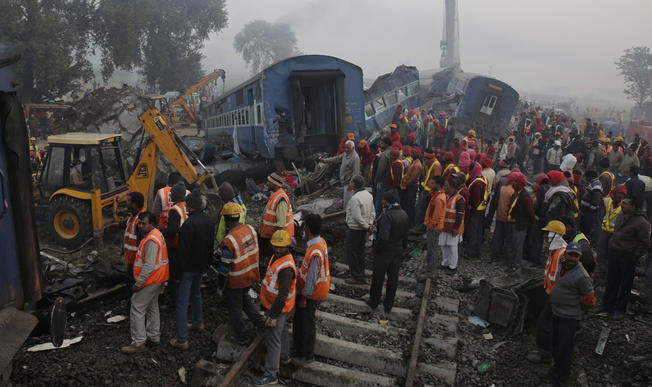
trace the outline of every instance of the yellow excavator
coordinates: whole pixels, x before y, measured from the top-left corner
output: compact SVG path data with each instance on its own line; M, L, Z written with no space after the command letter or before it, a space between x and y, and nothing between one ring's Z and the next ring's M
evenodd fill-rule
M139 150L143 149L131 175L127 176L120 146L121 134L110 134L74 132L47 137L49 144L45 163L35 189L37 212L45 212L49 229L56 243L68 247L75 248L86 242L93 236L101 247L104 228L127 217L126 196L129 192L141 192L145 199L145 208L152 198L159 157L161 153L190 185L197 187L208 193L216 192L217 185L214 177L169 127L165 117L156 109L149 109L141 117L141 123L144 130ZM191 159L199 165L200 173L193 166Z
M186 101L192 94L200 89L210 82L221 78L224 84L225 78L225 71L222 69L217 69L212 72L203 78L198 82L189 88L175 100L169 103L169 116L171 124L179 122L179 118L174 108L177 105L182 107L187 116L187 121L190 123L195 123L198 111L198 107L195 103Z

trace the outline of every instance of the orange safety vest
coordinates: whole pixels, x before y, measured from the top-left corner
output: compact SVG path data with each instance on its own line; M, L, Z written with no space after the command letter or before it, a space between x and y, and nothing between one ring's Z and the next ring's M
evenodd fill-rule
M606 153L610 153L613 149L614 148L610 145L606 146L605 149Z
M319 237L318 241L307 246L307 250L302 263L297 280L297 288L300 295L305 285L310 265L314 257L318 257L320 266L319 274L316 281L313 294L307 298L314 300L322 300L326 298L330 289L330 277L328 251L327 245L324 239Z
M140 242L137 257L134 263L134 279L137 280L141 272L145 262L145 247L148 242L153 241L157 246L157 255L154 268L147 279L144 283L143 286L153 285L167 281L169 277L168 253L166 244L162 234L158 229L154 229Z
M138 215L146 211L143 207L138 213L129 217L127 221L123 242L125 263L129 264L133 264L136 258L138 250L137 231L138 219Z
M456 194L447 199L445 211L445 216L444 221L443 232L447 232L452 233L453 229L456 219L456 204L458 200L462 199L462 197L458 192ZM461 235L464 231L464 219L463 217L457 233Z
M470 190L472 185L477 181L479 181L484 182L485 186L483 200L478 206L476 209L478 211L485 210L487 205L488 199L487 181L485 177L484 176L480 176L476 178L469 184L468 189Z
M260 280L259 263L259 250L257 236L256 232L252 226L244 224L241 224L229 230L227 234L223 239L222 246L226 248L233 253L233 258L228 260L222 257L222 261L230 264L230 271L227 278L226 287L230 289L240 289L249 287L254 283Z
M614 209L613 204L613 199L609 196L605 201L605 206L606 210L605 215L603 219L601 229L608 233L613 233L615 226L615 219L617 215L621 212L621 206L617 205Z
M285 200L288 208L286 219L282 229L288 232L290 236L294 236L294 221L290 201L287 195L283 189L279 189L270 196L264 212L260 227L260 234L262 238L271 238L272 234L276 231L276 226L277 222L276 215L277 206L281 200Z
M555 281L555 279L561 267L560 262L561 258L565 252L566 248L564 247L553 251L549 251L544 271L544 289L549 296Z
M292 280L286 301L281 313L285 314L293 310L295 304L296 288L296 276L297 272L293 256L290 253L284 256L279 258L272 256L266 272L265 278L263 279L260 294L260 301L262 306L269 310L278 294L279 288L278 279L278 275L281 270L290 267L293 269L295 277Z
M186 203L184 200L183 202L179 202L172 207L170 211L174 211L178 213L180 219L179 230L188 217L187 212ZM166 242L169 247L176 248L178 245L178 238L179 238L178 234L167 239ZM169 218L169 212L168 214L168 220ZM167 219L166 222L167 224Z
M163 228L167 227L168 214L172 207L173 203L170 198L171 189L170 185L162 188L157 191L157 195L160 201L161 205L161 212L159 218L159 227Z
M432 171L436 164L437 165L441 165L439 161L437 159L433 159L433 161L429 167L425 176L424 180L421 184L422 188L429 192L432 190L429 186L429 184L434 175L432 175Z

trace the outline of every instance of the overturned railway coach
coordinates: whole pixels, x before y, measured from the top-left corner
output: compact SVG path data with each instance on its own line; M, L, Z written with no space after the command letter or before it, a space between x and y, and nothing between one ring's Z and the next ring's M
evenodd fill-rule
M203 106L201 112L203 127L209 140L216 141L233 149L236 154L252 157L297 159L310 153L324 151L330 152L335 151L339 140L348 132L353 132L357 137L366 135L362 78L362 69L354 64L335 57L320 55L304 55L286 59L269 66L252 78Z
M519 100L519 95L510 85L497 79L477 74L464 72L453 69L446 69L435 74L428 94L434 98L433 107L440 110L450 110L455 120L456 129L465 133L469 129L476 129L479 135L483 135L488 139L494 139L507 134L507 129L515 108Z

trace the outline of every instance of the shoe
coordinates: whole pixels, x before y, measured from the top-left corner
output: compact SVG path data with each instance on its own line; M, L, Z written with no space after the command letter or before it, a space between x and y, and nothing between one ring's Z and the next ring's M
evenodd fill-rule
M350 277L345 280L345 283L355 285L366 285L366 281L363 279L359 279L351 277Z
M281 364L282 364L286 365L291 363L292 361L291 357L289 355L285 355L281 354L280 359Z
M457 267L453 268L447 267L445 267L445 270L451 273L452 274L453 274L457 271Z
M296 358L292 358L292 362L295 366L300 367L302 367L315 361L313 357L309 358L303 357L294 357Z
M618 311L613 314L613 319L616 320L622 320L624 318L624 314L622 312L618 312Z
M177 339L172 338L174 339L170 339L169 343L171 346L181 350L187 350L189 347L189 345L187 341L183 343L179 343L177 340Z
M150 347L156 347L160 345L160 340L156 341L155 340L147 339L146 344Z
M266 386L279 383L278 382L278 378L275 376L267 376L263 375L253 381L254 386L263 387L261 386Z
M230 335L230 340L237 344L241 346L246 346L248 342L249 341L245 338L239 338L234 335Z
M368 302L370 301L365 301L366 306L371 310L369 311L373 311L372 312L376 310L377 306L373 306Z
M385 307L384 309L385 315L391 314L391 312L392 308L387 308Z
M191 324L188 324L188 329L192 330L193 331L204 331L205 329L205 325L206 324L202 323L198 326L195 326Z
M533 350L535 351L531 351L527 356L527 359L532 362L537 363L542 363L549 362L551 359L551 355L547 354L543 354L538 350Z
M612 313L610 311L604 310L600 310L594 314L595 316L600 317L610 317L608 316Z
M143 343L139 345L131 344L127 346L124 346L120 348L121 352L122 352L126 354L132 354L146 350L146 345L147 344Z

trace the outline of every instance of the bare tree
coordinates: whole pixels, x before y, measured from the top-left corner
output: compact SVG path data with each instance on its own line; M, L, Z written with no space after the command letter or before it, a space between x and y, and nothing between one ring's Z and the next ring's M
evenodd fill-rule
M652 98L652 55L649 48L640 46L625 50L623 55L615 63L620 72L624 77L626 87L624 91L628 98L634 101L638 109L642 109L647 100Z
M299 53L297 46L297 41L295 36L289 25L285 23L275 23L273 24L263 20L255 20L245 25L242 30L234 37L234 47L237 52L241 54L247 65L251 67L253 73L257 73L264 68L273 63Z

